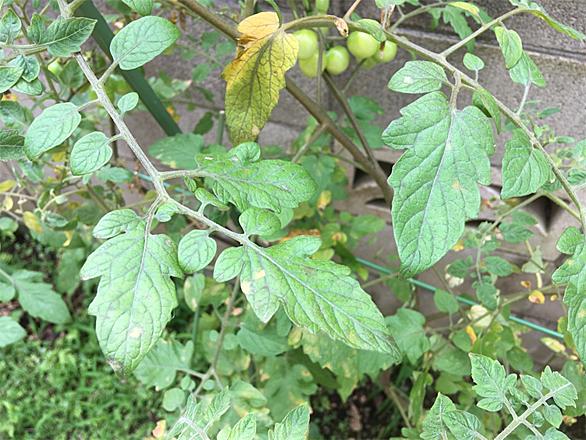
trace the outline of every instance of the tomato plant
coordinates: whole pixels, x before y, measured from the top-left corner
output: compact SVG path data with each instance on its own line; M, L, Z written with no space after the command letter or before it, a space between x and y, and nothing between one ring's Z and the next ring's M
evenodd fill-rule
M0 160L6 167L0 183L0 348L33 342L59 360L37 368L76 368L75 355L95 356L98 344L115 380L133 377L153 409L135 424L152 424L152 439L251 439L360 438L449 439L565 439L586 413L586 281L586 214L578 192L586 181L586 146L546 121L554 110L530 99L533 89L546 87L546 79L509 19L522 13L567 37L584 42L586 35L557 20L536 2L510 0L511 9L495 19L472 1L423 3L418 0L376 0L378 20L361 17L361 1L353 1L343 16L328 15L329 1L288 2L289 15L275 2L242 1L218 6L212 1L113 1L106 17L90 0L10 1L2 3L0 82ZM274 145L260 136L285 89L310 115L289 145ZM513 109L484 85L486 61L475 50L476 38L493 34L502 69L523 94ZM32 427L20 393L12 389L0 407L0 433L13 437L47 438L45 418ZM538 222L527 207L542 197L561 208L573 222L556 236L559 259L546 259ZM401 30L406 21L425 14L452 27L459 39L438 53L407 38ZM349 93L352 84L374 74L388 75L388 88L373 95L412 96L393 121L378 99ZM555 330L516 315L515 304L540 306L548 301L562 309ZM54 438L108 437L107 429L81 419L92 410L71 411L73 429L51 434ZM529 355L525 333L546 334L540 340L551 352L550 365L541 365ZM167 134L154 141L133 127L140 112L147 112ZM384 210L379 217L352 203L359 191L373 191ZM91 388L71 386L71 374L51 374L51 391L38 394L53 397L61 379L74 394ZM401 304L385 315L373 296L375 289ZM193 64L189 79L175 77L165 69L175 63ZM302 89L289 73L296 64L308 80ZM221 71L223 106L210 84ZM191 33L188 15L210 29ZM113 382L94 372L92 386ZM387 153L396 158L387 168L378 159ZM82 351L80 333L96 347ZM427 284L420 276L432 273L439 285ZM23 381L8 371L10 388ZM192 126L181 117L198 113ZM365 260L364 244L376 250ZM496 183L499 189L486 196L485 189ZM495 173L496 148L502 150ZM364 72L384 62L386 68Z

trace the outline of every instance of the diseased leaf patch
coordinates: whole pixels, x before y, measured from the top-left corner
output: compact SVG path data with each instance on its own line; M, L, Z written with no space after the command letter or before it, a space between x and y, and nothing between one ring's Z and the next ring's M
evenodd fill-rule
M407 274L415 274L433 266L457 241L463 232L465 221L476 216L480 206L480 194L477 183L488 185L491 179L489 157L494 151L494 141L491 125L485 115L477 107L467 107L462 110L451 109L447 99L441 92L434 92L424 96L401 110L402 118L392 122L384 132L383 141L392 148L408 148L393 168L389 183L395 191L392 206L393 226L403 272Z
M101 347L114 369L126 374L134 369L158 340L176 305L175 286L170 277L179 277L183 275L177 261L177 248L171 239L164 235L151 235L144 222L140 221L135 227L122 234L111 238L90 255L81 270L82 279L100 278L97 295L89 306L89 313L96 316L96 332Z
M223 77L227 81L225 103L227 124L232 142L236 144L256 139L278 101L280 91L285 85L285 73L296 63L298 48L297 39L280 28L277 14L273 12L261 12L245 19L238 25L238 30L243 35L238 39L239 47L236 57L224 70Z
M269 209L278 212L285 208L295 208L302 202L312 197L315 191L315 184L304 168L299 165L290 162L279 160L259 160L260 154L260 147L254 143L244 143L224 154L214 154L198 155L196 158L198 174L205 177L205 183L223 203L233 203L241 212L250 207Z
M400 355L391 337L381 314L367 293L362 290L358 282L350 276L350 269L329 261L321 261L307 258L319 249L321 241L314 237L303 236L294 238L267 249L262 249L255 246L246 246L234 252L233 256L242 260L241 287L255 313L261 321L266 322L275 314L281 304L293 323L308 329L313 333L324 332L330 337L343 342L349 346L355 348L389 353L393 361L398 361ZM219 267L226 265L219 261L216 268L221 274Z

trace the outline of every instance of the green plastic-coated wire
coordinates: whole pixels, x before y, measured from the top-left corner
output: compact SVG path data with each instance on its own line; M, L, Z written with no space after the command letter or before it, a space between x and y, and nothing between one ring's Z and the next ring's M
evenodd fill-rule
M563 335L556 331L547 328L532 322L518 317L512 314L509 318L512 321L555 338L563 339ZM365 266L377 271L378 272L387 275L393 274L394 272L383 266L362 258L357 258L357 261ZM433 293L438 289L432 285L416 279L410 278L407 281L413 285ZM469 306L480 305L476 302L463 296L456 296L456 299L461 303Z
M139 69L125 71L119 71L128 83L139 95L144 105L168 136L181 133L181 130L146 80ZM97 22L93 34L93 38L108 57L112 58L109 49L109 45L114 35L103 16L95 6L91 0L86 0L76 11L77 15L95 19ZM510 320L539 332L556 338L563 339L563 334L518 317L511 314ZM358 262L369 268L386 275L395 273L383 266L362 258L357 258ZM438 288L419 280L411 278L407 280L413 285L421 288L429 292L435 292ZM470 306L478 305L478 303L464 296L455 296L460 303ZM139 173L138 177L144 180L151 180L148 176Z

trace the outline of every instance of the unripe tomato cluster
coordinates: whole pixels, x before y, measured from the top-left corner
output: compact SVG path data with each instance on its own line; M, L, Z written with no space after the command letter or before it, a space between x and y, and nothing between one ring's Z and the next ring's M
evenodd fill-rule
M397 47L395 43L388 41L382 44L367 32L353 31L347 38L346 47L341 45L335 45L326 50L322 58L322 73L325 69L330 75L340 75L348 69L351 60L350 53L365 68L371 68L379 64L390 62L396 57ZM300 69L304 75L312 78L318 76L319 60L319 41L318 34L314 31L307 28L294 32L299 44L298 60ZM316 1L316 8L325 7L324 12L328 10L329 0Z

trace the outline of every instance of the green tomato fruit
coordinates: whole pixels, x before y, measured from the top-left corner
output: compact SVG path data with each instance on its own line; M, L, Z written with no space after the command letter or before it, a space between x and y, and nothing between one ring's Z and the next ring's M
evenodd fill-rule
M304 59L299 59L299 65L300 69L305 76L312 78L316 77L318 74L319 53L315 53L312 57ZM322 61L322 73L325 69L325 58Z
M378 49L374 56L375 60L380 63L386 63L392 61L396 57L397 51L397 45L391 41L387 41L384 45L384 49L382 50Z
M369 70L377 66L379 63L375 57L375 56L371 57L370 57L363 61L361 65L361 68L368 70Z
M313 31L308 29L303 29L295 32L294 34L297 39L299 46L298 58L301 60L307 59L311 57L317 53L319 47L317 34Z
M54 61L50 63L47 67L50 72L57 77L59 77L59 76L63 70L63 66L60 64L59 60L54 60Z
M350 63L350 55L348 51L345 47L341 46L334 46L327 51L325 57L326 70L333 75L338 75L346 71Z
M316 0L315 3L315 11L321 14L326 14L328 10L330 5L330 1L328 0Z
M366 58L373 56L377 51L379 47L380 43L373 37L369 34L360 31L356 31L349 34L347 41L347 45L348 49L352 54L355 58L360 60Z

